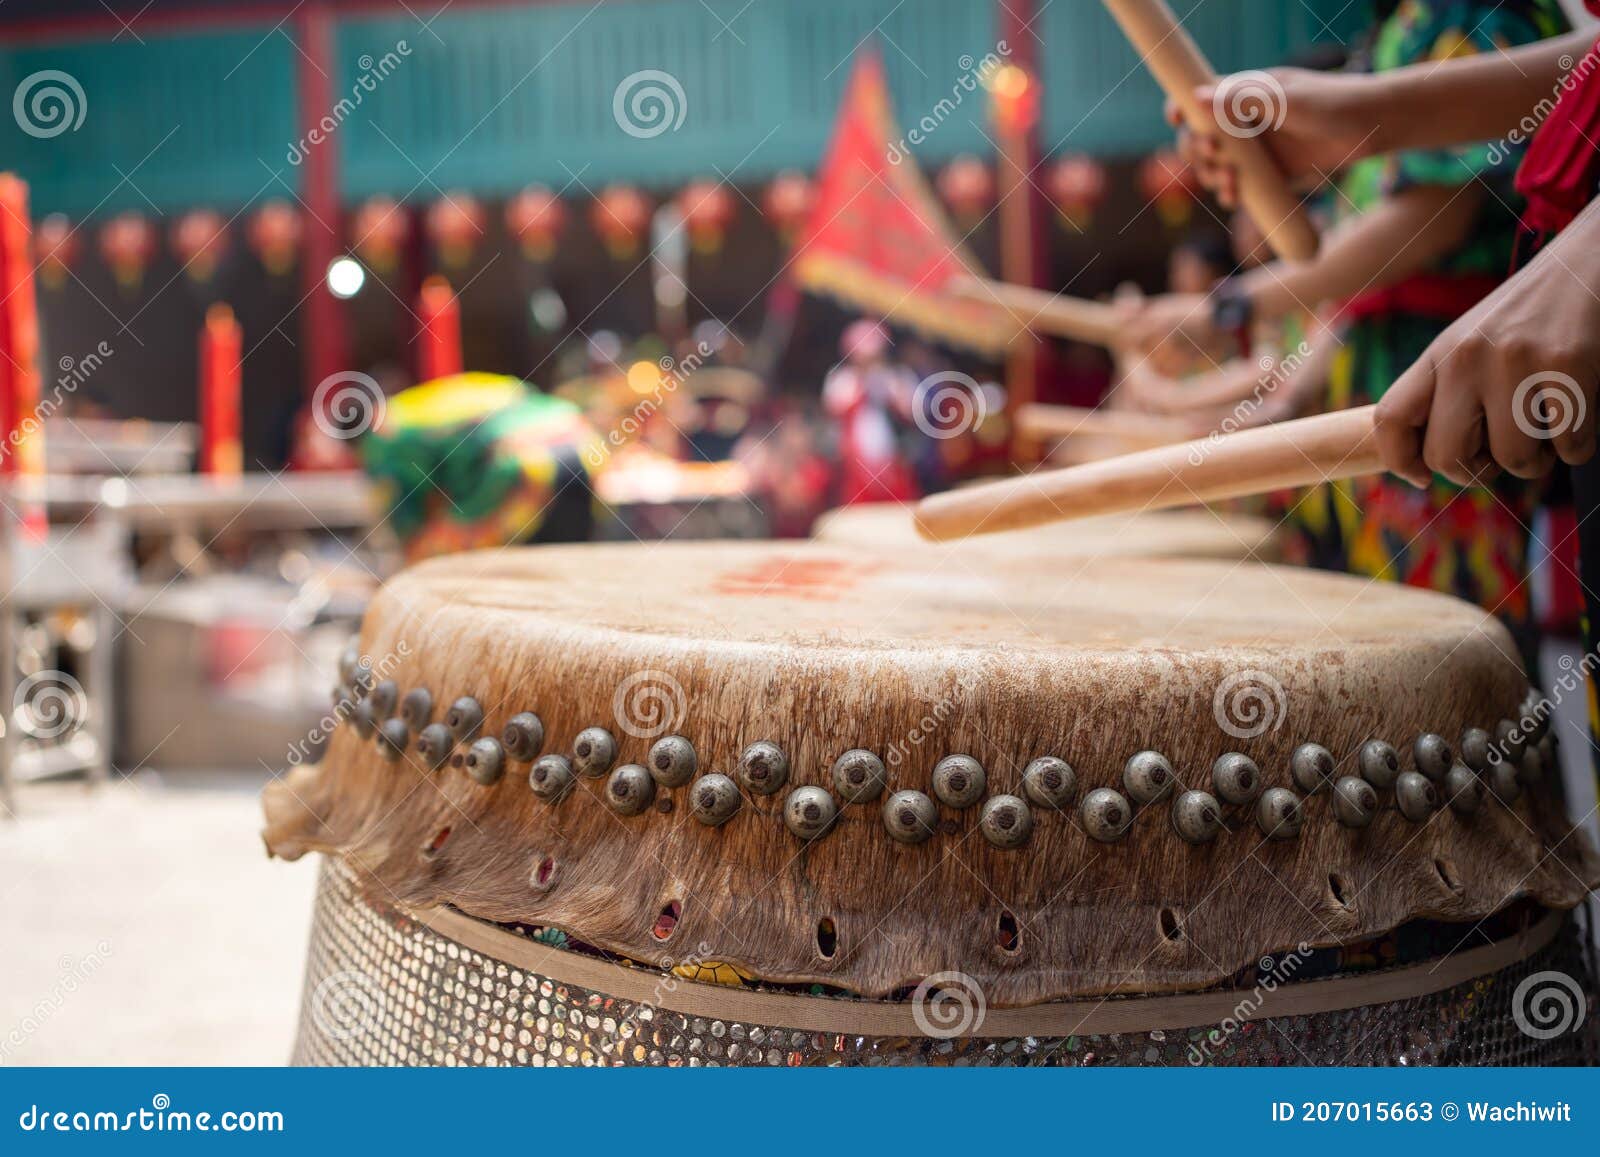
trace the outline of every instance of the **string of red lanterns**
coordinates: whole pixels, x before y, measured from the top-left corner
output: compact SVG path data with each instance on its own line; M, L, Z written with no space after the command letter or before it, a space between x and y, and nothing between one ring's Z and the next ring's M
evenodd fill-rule
M611 257L616 260L628 260L637 256L640 244L649 227L653 207L647 197L633 185L615 184L602 189L590 208L590 223L601 239Z
M505 217L508 230L518 241L525 257L534 262L548 261L554 252L557 241L567 219L567 210L557 194L542 185L529 185L512 198L506 206Z
M1091 228L1109 193L1110 179L1105 164L1086 154L1064 154L1047 163L1038 179L1056 209L1062 226L1079 233ZM504 227L527 261L544 264L553 258L572 219L567 201L547 186L530 184L508 199L503 208ZM486 241L488 214L476 196L452 191L421 211L424 231L440 268L459 271ZM618 183L601 188L588 206L587 221L614 261L637 260L655 209L651 198L634 184ZM387 196L373 196L351 213L348 236L352 251L370 270L385 276L397 271L413 225L410 211ZM125 290L137 290L159 247L157 224L145 214L130 209L103 221L93 233L99 255ZM739 213L737 195L724 181L702 179L689 182L672 199L696 253L719 254ZM285 276L299 260L304 224L302 211L291 201L276 199L259 204L243 221L245 243L271 276ZM1137 170L1137 188L1167 229L1180 229L1189 222L1200 190L1190 169L1176 153L1165 149L1143 158ZM189 276L199 282L209 281L230 252L230 227L221 213L201 207L180 215L170 226L169 245ZM934 187L959 224L971 229L993 208L997 188L994 167L974 155L960 155L937 172ZM40 220L33 236L33 255L44 288L59 290L82 255L85 227L58 213ZM810 214L815 184L806 174L788 169L777 174L759 194L760 211L785 244L794 243Z

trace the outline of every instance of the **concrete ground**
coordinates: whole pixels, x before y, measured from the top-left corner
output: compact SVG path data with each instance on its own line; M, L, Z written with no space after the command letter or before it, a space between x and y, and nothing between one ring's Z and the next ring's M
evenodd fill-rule
M276 1065L286 1063L292 1046L315 879L314 859L292 864L268 860L259 837L257 797L266 773L143 772L101 788L63 782L22 786L18 816L0 823L0 1065Z

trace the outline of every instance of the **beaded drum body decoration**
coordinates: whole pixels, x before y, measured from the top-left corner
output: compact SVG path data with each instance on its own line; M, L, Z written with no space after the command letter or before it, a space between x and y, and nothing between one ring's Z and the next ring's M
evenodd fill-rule
M413 567L381 590L339 675L332 739L320 765L299 767L266 791L267 845L274 854L332 853L401 919L440 911L480 928L526 930L576 947L539 976L573 985L588 956L684 967L833 1007L819 1029L808 1006L756 1024L851 1035L837 1008L861 1014L860 1038L918 1036L919 1024L888 1013L922 988L940 1008L951 984L980 995L998 1039L1049 1037L1074 1000L1216 997L1273 954L1369 953L1379 965L1452 958L1482 942L1485 921L1525 948L1535 913L1572 908L1600 878L1600 862L1551 794L1554 738L1500 625L1471 606L1426 592L1314 573L1177 560L1081 559L1063 573L1047 559L965 557L959 567L817 544L547 547L456 556ZM620 989L634 981L591 976L581 986L603 998L675 1006ZM1553 940L1460 978L1473 983L1553 949ZM1436 989L1383 999L1436 1002ZM1418 948L1418 926L1448 941ZM348 916L383 906L351 901Z

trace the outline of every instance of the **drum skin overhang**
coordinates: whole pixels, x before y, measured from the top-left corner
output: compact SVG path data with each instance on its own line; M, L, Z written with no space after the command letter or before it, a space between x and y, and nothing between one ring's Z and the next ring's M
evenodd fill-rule
M1484 766L1475 811L1449 806L1462 735L1520 720L1529 688L1504 629L1470 605L1412 589L1308 572L1185 561L958 559L939 567L887 553L785 543L486 551L423 563L385 585L365 619L356 666L343 673L341 717L319 765L297 767L265 793L267 848L290 859L315 849L339 855L392 901L420 910L445 904L485 921L557 927L598 948L643 961L721 960L771 982L823 984L880 997L947 970L973 977L996 1007L1101 994L1177 992L1213 986L1268 951L1357 942L1423 917L1469 924L1524 898L1568 909L1600 881L1600 861L1560 811L1546 742L1529 735L1515 774ZM1260 772L1246 803L1219 797L1213 764L1239 752ZM1174 801L1183 791L1207 792L1216 811L1212 837L1175 825ZM1065 761L1073 781L1055 807L1024 776L1042 756ZM884 774L853 799L835 765L861 751L875 756ZM1362 747L1375 739L1393 745L1398 778L1364 777ZM432 749L398 707L418 687L430 693ZM732 814L701 813L697 791L737 787ZM1130 812L1109 829L1084 801L1113 799ZM1268 800L1292 800L1294 824L1268 831ZM540 725L536 752L505 727L530 713ZM529 774L548 756L546 785L571 772L563 788L535 792ZM1372 787L1372 815L1350 818L1363 782Z

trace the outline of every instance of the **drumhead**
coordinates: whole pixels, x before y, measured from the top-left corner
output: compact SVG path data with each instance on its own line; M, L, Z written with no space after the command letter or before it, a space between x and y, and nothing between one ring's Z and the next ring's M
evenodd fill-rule
M1530 733L1514 774L1456 767L1455 747L1520 718L1529 689L1505 630L1475 607L1430 592L1324 574L1186 560L925 558L818 544L557 547L463 555L422 564L388 583L371 606L324 760L268 790L268 846L281 855L338 852L406 906L449 904L485 920L559 928L607 952L718 961L770 982L817 983L876 997L947 970L974 977L999 1005L1114 992L1164 993L1211 985L1269 950L1356 942L1420 918L1472 922L1524 897L1570 908L1600 876L1600 866L1546 788L1550 739Z
M1281 556L1275 522L1255 516L1201 509L1100 516L1019 531L1003 532L951 543L933 543L921 538L912 524L910 507L890 502L843 507L822 515L812 533L817 541L875 549L924 550L931 553L972 552L991 558L1011 554L1072 557L1164 557L1278 561Z

